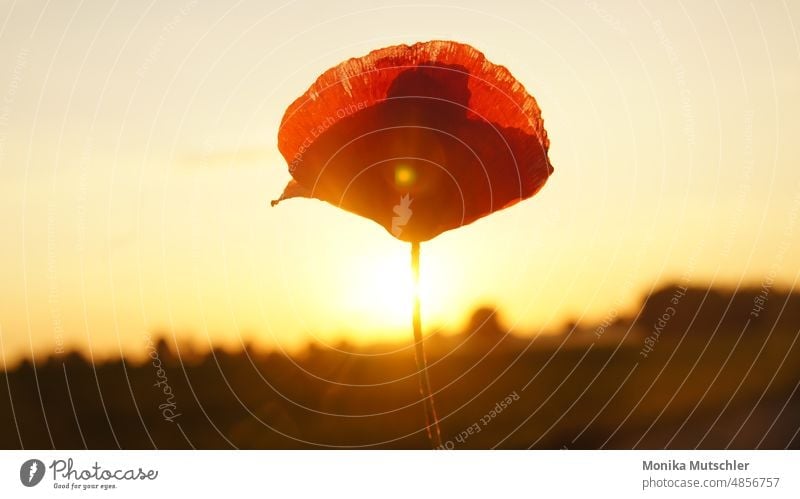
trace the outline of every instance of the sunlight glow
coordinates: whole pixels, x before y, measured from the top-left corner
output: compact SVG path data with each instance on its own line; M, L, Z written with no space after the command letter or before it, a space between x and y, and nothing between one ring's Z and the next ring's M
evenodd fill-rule
M404 164L400 164L395 167L395 183L397 187L402 188L407 188L414 184L416 177L416 173L414 169L410 166Z
M437 322L442 319L442 311L448 307L444 298L449 295L443 292L448 286L447 280L433 262L422 257L422 270L418 290L414 287L411 270L409 245L392 242L393 248L388 251L376 250L372 252L353 256L348 263L348 274L352 277L347 284L347 291L337 297L343 310L359 324L358 330L363 331L365 325L374 332L368 334L374 339L376 335L386 339L408 339L410 334L413 298L418 291L422 305L423 329L427 331Z

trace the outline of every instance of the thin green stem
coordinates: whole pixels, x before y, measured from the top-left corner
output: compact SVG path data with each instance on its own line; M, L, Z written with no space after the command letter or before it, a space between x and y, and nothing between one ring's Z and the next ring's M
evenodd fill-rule
M411 243L411 261L413 280L413 329L415 345L415 353L421 393L423 400L426 417L426 424L427 434L434 449L441 449L441 435L428 373L423 341L421 325L419 281L420 267L420 243L415 241Z

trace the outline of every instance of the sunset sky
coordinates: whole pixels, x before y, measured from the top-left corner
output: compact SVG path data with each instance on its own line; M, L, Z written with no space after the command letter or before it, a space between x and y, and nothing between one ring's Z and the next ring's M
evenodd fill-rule
M32 353L48 355L60 347L80 347L100 356L144 353L143 333L165 331L205 348L211 342L236 347L244 340L293 350L311 340L367 342L410 338L409 248L374 223L315 200L294 200L269 208L290 177L277 147L277 130L285 108L328 67L383 46L448 38L474 45L492 61L506 66L539 102L550 138L554 174L536 197L422 245L423 318L427 331L462 327L471 308L485 303L499 306L506 326L521 334L558 331L569 320L590 324L612 311L629 312L652 287L681 279L696 285L760 285L765 279L785 288L796 285L800 261L800 4L781 1L663 2L443 1L402 6L380 1L222 3L199 0L160 2L59 1L0 2L0 350L6 363Z

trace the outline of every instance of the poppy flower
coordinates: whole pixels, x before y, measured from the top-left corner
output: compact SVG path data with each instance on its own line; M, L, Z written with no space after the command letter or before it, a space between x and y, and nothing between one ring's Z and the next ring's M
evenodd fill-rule
M530 197L540 190L553 170L548 157L549 142L536 101L506 68L490 63L482 53L470 46L446 40L388 47L346 61L328 70L284 112L277 143L293 177L273 206L291 197L317 198L377 222L398 239L411 242L411 266L415 287L412 324L428 437L435 448L441 448L441 437L425 360L418 293L420 243Z
M398 45L376 50L363 57L350 59L324 72L308 90L290 105L283 116L277 143L293 178L275 203L294 197L317 198L377 222L398 239L415 242L430 240L445 231L460 227L536 194L553 171L548 156L549 143L537 102L505 67L493 64L474 47L450 41L433 41L411 45Z

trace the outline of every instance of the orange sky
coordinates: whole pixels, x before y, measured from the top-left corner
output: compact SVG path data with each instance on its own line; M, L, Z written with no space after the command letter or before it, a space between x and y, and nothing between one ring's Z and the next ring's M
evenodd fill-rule
M144 331L170 331L203 347L213 341L237 346L243 338L292 349L311 339L364 341L408 337L408 248L373 223L316 201L295 200L269 209L290 175L276 147L277 128L285 107L326 68L384 45L433 39L453 39L474 45L496 63L506 65L538 100L549 133L555 174L537 197L423 245L423 318L430 329L459 327L467 310L486 302L501 306L506 323L521 332L553 331L569 320L600 321L610 309L628 310L652 287L684 276L694 285L756 283L773 274L780 285L793 286L800 268L800 168L800 45L795 27L800 25L800 7L780 1L670 4L659 2L441 2L424 8L380 2L289 2L278 7L244 1L231 6L194 1L145 4L126 0L114 3L94 1L6 2L0 7L0 292L0 348L6 360L36 352L47 355L61 346L90 347L95 355L142 354Z

